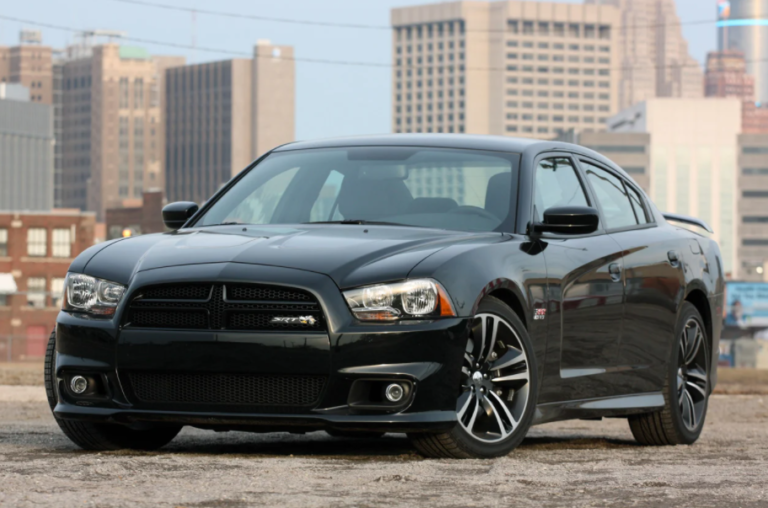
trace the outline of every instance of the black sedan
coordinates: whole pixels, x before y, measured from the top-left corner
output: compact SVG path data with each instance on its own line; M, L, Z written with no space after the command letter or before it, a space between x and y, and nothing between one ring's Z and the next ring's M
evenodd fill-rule
M63 305L47 354L46 387L52 411L63 432L77 445L90 450L159 448L171 441L184 425L220 431L303 432L322 430L336 436L377 436L387 432L407 433L418 450L429 457L492 457L507 454L521 442L531 425L563 419L624 417L639 443L651 445L691 444L700 436L714 383L723 303L723 268L718 244L697 232L708 226L690 217L663 215L620 167L590 149L557 142L463 135L394 135L286 144L261 157L200 207L190 202L170 203L162 212L170 232L104 242L83 252L70 266Z

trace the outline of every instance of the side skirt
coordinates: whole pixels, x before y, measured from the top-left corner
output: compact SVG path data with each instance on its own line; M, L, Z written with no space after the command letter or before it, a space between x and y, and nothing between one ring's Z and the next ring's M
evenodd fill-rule
M641 394L558 402L543 404L537 406L533 424L534 425L563 420L589 418L624 416L650 412L664 407L664 397L662 392L653 392Z

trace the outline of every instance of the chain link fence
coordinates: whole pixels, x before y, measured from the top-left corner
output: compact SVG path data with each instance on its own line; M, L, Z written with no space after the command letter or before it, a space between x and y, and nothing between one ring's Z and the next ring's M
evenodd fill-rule
M25 334L23 335L0 335L0 363L25 362L38 362L44 359L46 349L49 336L46 334Z

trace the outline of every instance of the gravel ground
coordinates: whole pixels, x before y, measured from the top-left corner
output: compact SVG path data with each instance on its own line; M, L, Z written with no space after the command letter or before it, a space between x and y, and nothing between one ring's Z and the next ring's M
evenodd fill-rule
M690 447L650 448L636 446L624 420L562 422L534 427L520 448L507 457L489 461L424 460L414 453L403 435L388 435L378 440L338 440L320 432L305 435L224 433L185 429L175 441L158 453L117 452L91 453L79 451L59 432L37 387L0 387L0 506L27 507L53 506L235 508L250 506L312 507L417 506L461 507L470 506L648 506L747 507L768 506L768 397L756 395L714 396L702 440Z

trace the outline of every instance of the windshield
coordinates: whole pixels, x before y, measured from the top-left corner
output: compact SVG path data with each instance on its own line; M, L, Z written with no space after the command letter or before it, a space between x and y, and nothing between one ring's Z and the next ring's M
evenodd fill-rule
M509 219L513 186L517 181L517 162L520 155L480 151L411 147L357 147L353 148L311 149L273 153L246 174L196 222L196 226L223 224L285 224L330 222L375 224L380 223L470 231L494 231Z

